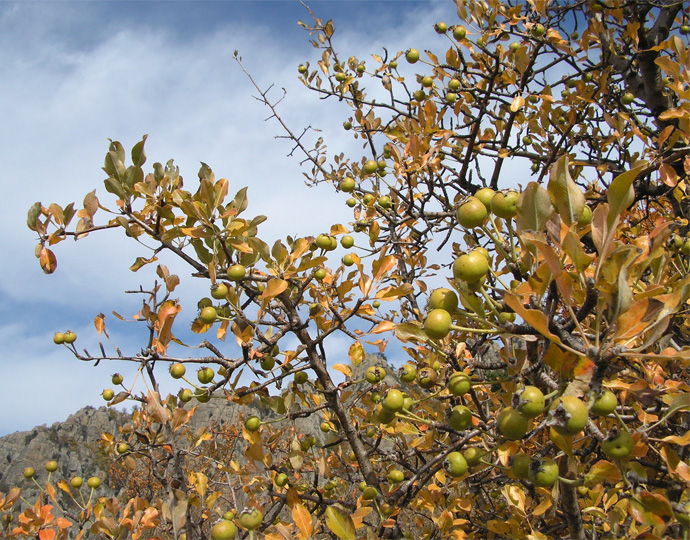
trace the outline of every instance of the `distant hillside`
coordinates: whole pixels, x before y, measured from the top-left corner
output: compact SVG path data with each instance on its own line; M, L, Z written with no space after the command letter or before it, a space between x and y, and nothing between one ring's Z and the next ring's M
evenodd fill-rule
M43 484L47 476L44 465L49 460L58 461L58 471L54 474L54 478L69 479L74 476L88 477L97 475L103 478L112 460L99 452L98 443L102 433L107 432L116 435L120 427L131 421L131 415L104 407L86 407L69 416L64 422L56 422L49 427L43 426L36 427L29 431L13 433L0 438L0 493L7 493L10 488L15 486L22 487L26 500L33 501L38 491L36 484L23 478L23 470L27 467L34 467L39 484ZM245 407L222 399L213 399L204 405L192 400L187 407L199 406L190 424L194 428L213 424L238 423L246 416L253 414L265 418L276 414L258 400ZM362 379L367 368L372 365L381 365L388 371L389 385L398 383L393 370L382 355L368 355L355 371L354 379ZM320 439L323 435L319 428L321 418L314 416L297 420L300 432L313 434ZM354 396L359 389L357 385L351 388Z

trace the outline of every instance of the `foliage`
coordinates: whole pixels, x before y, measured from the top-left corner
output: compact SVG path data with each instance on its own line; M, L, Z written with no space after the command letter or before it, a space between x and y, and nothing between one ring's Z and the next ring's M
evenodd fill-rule
M105 204L91 192L82 207L34 204L27 223L41 238L35 254L48 274L58 265L51 245L113 227L156 246L131 265L134 272L167 252L188 263L195 277L228 287L223 299L202 298L192 331L216 336L199 341L204 358L175 358L173 326L182 306L172 297L179 281L162 263L135 319L147 325L150 338L140 354L91 354L64 343L80 361L137 361L152 390L136 396L125 385L109 404L130 400L140 403L132 428L103 438L114 455L121 440L128 445L121 459L130 470L142 465L158 483L152 497L87 504L73 522L80 536L135 537L150 526L160 538L203 538L229 508L247 525L243 510L260 509L263 518L257 530L242 528L240 534L268 538L547 538L688 537L690 486L688 293L687 184L690 129L687 18L681 2L514 2L457 0L459 23L436 25L445 53L410 51L363 60L337 54L332 21L304 25L321 57L298 68L302 82L319 96L337 98L351 110L344 127L363 143L364 156L328 155L320 138L312 149L283 123L270 95L257 87L260 97L311 164L308 181L333 187L354 210L351 225L336 224L319 236L265 243L257 231L265 216L249 217L246 187L230 198L230 183L202 165L196 191L187 191L172 160L145 173L144 138L132 148L129 162L122 144L112 141L105 159L106 189L116 199L108 222L96 226L95 215ZM190 398L203 403L212 397L248 406L257 399L270 406L277 416L247 421L240 433L188 430ZM384 350L391 338L401 342L408 357L400 383L371 374L363 392L354 376L368 346ZM170 364L215 366L214 379L199 384L186 374L189 390L161 399L157 382ZM349 365L329 361L324 344L334 334L350 338ZM51 509L38 503L17 519L58 532L45 515ZM324 434L298 432L296 418L318 415ZM355 236L355 249L340 261L333 257L337 237ZM458 211L475 194L488 210L469 219ZM600 404L588 411L605 389L613 391L618 405L610 413ZM447 278L446 292L424 308L438 276ZM10 512L17 495L12 491L0 506ZM95 318L97 332L107 338L103 315ZM7 533L21 538L27 529L7 525ZM532 178L514 178L525 164Z

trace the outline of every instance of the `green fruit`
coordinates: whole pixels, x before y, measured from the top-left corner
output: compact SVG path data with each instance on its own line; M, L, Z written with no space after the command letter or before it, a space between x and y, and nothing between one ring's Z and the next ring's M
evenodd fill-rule
M552 459L545 458L547 459L536 460L532 461L529 467L529 479L536 487L552 487L558 479L558 464Z
M76 333L70 330L63 334L63 338L65 344L70 344L77 340L76 339L77 337Z
M524 437L528 430L529 420L513 408L511 407L506 407L499 413L497 421L498 430L507 440L518 440Z
M469 467L473 467L480 463L481 459L483 456L483 452L480 448L476 447L469 447L463 451L463 456Z
M433 309L427 316L424 322L423 328L427 336L432 339L442 339L446 337L450 331L452 323L451 315L445 309Z
M520 49L520 43L516 42L513 42L509 45L509 49L511 52L515 52Z
M393 205L392 201L389 196L382 196L377 201L379 206L384 209L390 209Z
M404 395L400 390L396 389L389 389L386 394L382 402L383 408L394 413L402 410L404 403Z
M211 395L206 388L198 388L194 393L194 397L201 403L206 403L211 400Z
M466 38L466 30L464 27L460 26L456 26L453 31L453 35L456 40L460 41Z
M197 375L198 380L202 384L206 384L210 383L213 379L214 375L213 369L209 367L203 367L198 370Z
M298 72L301 74L305 74L308 70L308 68L303 64L302 64L298 66Z
M533 141L531 136L524 136L522 139L523 144L527 146L531 145Z
M447 456L445 461L444 466L446 470L450 476L455 478L463 476L467 471L468 465L462 453L458 452L450 452Z
M517 215L517 203L519 196L519 192L512 190L503 190L495 193L491 200L491 211L497 216L506 219L511 219Z
M54 343L59 345L64 343L64 334L60 332L56 332L54 335L53 339Z
M405 364L398 370L398 375L401 381L409 383L415 380L417 375L417 371L415 366L411 364Z
M407 61L412 64L416 63L419 59L420 58L420 54L418 50L413 48L408 50L407 51L405 56Z
M327 433L331 431L332 429L331 425L327 422L322 422L320 425L320 429L323 433Z
M374 411L374 414L379 423L388 424L392 422L395 418L395 412L389 410L383 407L382 403L378 403Z
M453 91L458 91L461 87L461 83L459 79L454 78L450 80L448 84L448 88Z
M105 401L109 401L113 399L114 395L114 391L111 389L106 389L102 392L102 396Z
M456 93L448 92L445 97L446 101L450 104L452 104L456 102L458 97Z
M624 105L629 105L633 102L635 98L633 94L630 92L625 92L621 97L621 103Z
M345 130L349 130L352 128L352 124L350 121L347 121L343 122L343 127ZM344 189L343 191L345 191ZM342 187L341 188L342 190Z
M541 390L533 386L526 386L519 395L516 395L514 399L514 404L519 413L528 418L534 418L542 413L545 409L545 398Z
M482 279L489 272L489 263L485 256L480 252L474 250L466 254L461 255L453 264L453 273L455 278L468 283L475 283Z
M213 303L211 298L208 297L204 297L198 301L197 306L200 311L206 307L212 306Z
M471 386L470 380L468 375L463 372L454 372L451 376L448 383L448 388L451 393L456 396L461 396L466 394L470 390Z
M618 431L616 430L612 430L606 439L601 442L601 447L602 451L609 459L618 460L625 459L631 454L635 444L633 437L625 430Z
M372 302L372 304L373 308L377 309L379 308L381 304L380 301L376 300Z
M368 160L363 166L362 170L365 174L369 175L372 174L377 171L378 167L378 165L376 161L372 160Z
M266 371L271 371L275 365L275 359L271 356L265 356L261 361L261 368Z
M372 486L368 486L366 487L365 487L362 493L362 498L365 500L372 500L374 499L378 496L378 492L376 488Z
M363 197L362 202L367 206L371 206L375 199L373 194L367 194Z
M217 312L215 308L211 306L202 309L201 313L199 317L202 323L207 324L212 324L216 321L217 317Z
M325 278L327 274L325 269L323 268L318 268L314 273L314 278L319 281L321 281Z
M456 214L458 223L462 226L469 229L481 226L485 221L488 215L487 207L476 197L470 195L458 208Z
M472 425L472 414L469 408L463 405L458 405L453 408L447 422L451 428L457 431L463 431Z
M420 89L414 92L413 95L414 100L418 101L419 102L425 99L426 95L424 91Z
M100 486L101 482L100 478L95 476L91 476L87 481L87 486L92 489L96 489Z
M350 249L354 244L354 239L351 235L346 235L341 238L341 246L346 249Z
M433 78L429 76L426 76L422 78L422 86L426 88L428 88L432 86L433 84Z
M679 29L680 33L684 35L690 34L690 25L689 25L683 24L685 25L681 25Z
M178 394L179 399L184 403L191 401L193 394L191 390L187 388L188 389L182 389Z
M56 471L58 467L58 463L54 460L51 460L47 462L46 461L45 468L46 471L51 473Z
M435 24L434 28L437 33L442 34L446 33L448 28L447 24L444 22L439 22Z
M180 363L176 363L171 365L169 371L171 376L175 379L180 379L185 375L186 371L184 364Z
M371 366L366 370L365 377L366 381L371 384L375 384L381 381L386 376L385 369L379 366Z
M116 450L118 454L122 454L126 453L129 449L129 447L126 443L122 442L117 445Z
M418 371L417 376L417 382L419 386L426 389L431 388L436 385L437 377L437 372L430 367L424 367Z
M235 264L230 267L227 272L228 278L232 281L240 281L245 278L246 274L246 269L243 265L239 264Z
M495 194L495 192L492 188L485 187L478 190L473 196L478 199L483 203L487 210L490 210L491 200Z
M245 428L250 432L257 432L261 425L262 424L260 419L256 416L250 416L245 422Z
M216 283L211 289L211 296L215 299L223 299L227 296L228 292L228 288L226 284L222 283Z
M23 470L23 474L24 478L29 479L33 478L35 474L35 470L31 467L28 467Z
M389 472L387 476L389 482L393 484L402 483L404 480L404 474L403 472L399 470L394 469L390 471Z
M575 396L569 395L564 395L554 401L550 408L550 413L549 422L559 434L566 436L570 436L575 435L582 431L587 423L588 419L588 409L586 404L580 399Z
M300 371L295 374L294 379L295 384L302 385L300 384L305 384L308 380L308 374L304 371Z
M343 265L348 266L348 267L353 265L354 263L354 261L351 254L345 254L347 255L343 256L342 261Z
M539 38L544 36L545 32L545 27L541 24L537 23L539 24L536 24L532 27L531 32L533 36Z
M111 378L111 381L113 385L120 385L123 381L123 377L121 374L117 373L115 374L113 374Z
M71 486L76 489L79 489L83 484L83 480L81 477L77 476L73 477L70 481Z
M284 473L279 473L275 478L274 483L279 487L284 487L288 482L288 476Z
M337 82L343 82L346 80L347 76L346 74L342 72L338 72L337 74L336 72L335 78Z
M611 390L605 390L598 395L598 396L591 405L590 410L591 413L597 416L606 416L612 413L616 408L618 404L616 396Z
M458 306L458 296L453 290L445 288L440 288L433 291L430 296L427 306L428 310L441 309L449 313L455 312Z
M346 202L347 206L351 208L353 208L357 203L356 199L352 198L349 198Z
M263 520L263 514L256 508L248 511L246 510L240 515L239 520L240 525L245 529L249 530L253 530L259 527Z
M591 209L588 205L585 205L581 214L577 221L577 224L582 227L583 227L591 223L593 218L593 213Z
M527 479L529 476L529 470L532 459L531 456L525 453L519 453L512 456L511 461L511 470L515 476L519 479Z
M234 539L237 533L237 528L233 521L224 519L214 524L211 530L211 540L230 540Z
M316 239L315 242L318 248L325 250L330 250L331 246L331 236L329 235L323 234L319 234Z

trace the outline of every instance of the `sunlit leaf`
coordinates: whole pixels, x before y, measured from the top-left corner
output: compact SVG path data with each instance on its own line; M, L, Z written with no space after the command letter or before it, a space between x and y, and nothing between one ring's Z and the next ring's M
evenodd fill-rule
M356 540L356 533L354 525L350 515L339 506L331 505L326 508L326 525L336 536L342 540Z

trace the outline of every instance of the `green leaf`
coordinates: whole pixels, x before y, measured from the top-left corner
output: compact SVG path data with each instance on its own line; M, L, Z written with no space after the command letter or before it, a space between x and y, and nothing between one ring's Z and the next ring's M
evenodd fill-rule
M326 524L331 531L339 538L342 540L356 540L356 533L353 521L349 514L340 507L333 505L326 508Z
M37 220L41 213L42 206L40 202L35 202L30 208L27 214L27 225L30 230L36 231L37 229L35 224Z
M542 231L553 214L554 209L547 191L535 182L530 182L526 187L519 197L517 205L517 229L519 233L525 230Z
M572 179L568 170L568 160L567 156L562 156L554 165L551 170L550 179L547 188L551 199L561 217L566 224L570 226L578 220L582 214L586 201L585 196L577 185Z
M248 205L247 191L248 187L244 187L238 191L233 200L230 204L232 208L236 209L238 215L246 209Z
M419 324L408 322L403 322L405 323L398 324L395 331L396 336L400 341L405 342L409 341L410 339L425 343L428 339L425 333Z
M634 193L633 183L643 169L647 169L648 163L643 161L632 169L623 173L615 178L610 185L607 194L607 198L610 208L608 219L608 224L610 229L614 228L614 221L633 203L635 194Z
M125 167L123 163L119 158L117 152L113 151L109 151L106 155L104 163L104 169L108 175L122 181L125 173Z
M148 135L144 135L141 141L134 145L131 152L132 161L134 166L141 167L146 161L146 155L144 151L144 145Z
M121 183L113 177L111 176L104 181L106 191L115 195L120 199L124 200L125 196L125 193Z
M198 175L199 179L202 180L206 179L212 183L215 181L215 177L213 173L211 168L205 163L201 161L201 166L199 170Z

